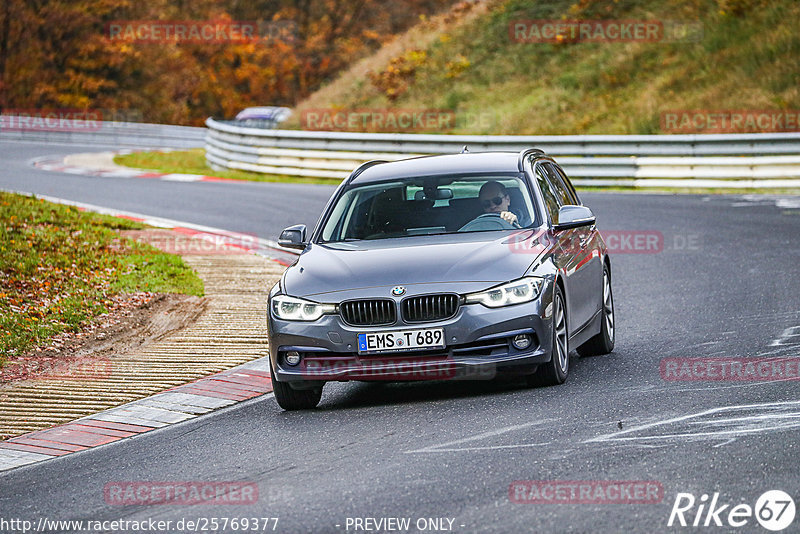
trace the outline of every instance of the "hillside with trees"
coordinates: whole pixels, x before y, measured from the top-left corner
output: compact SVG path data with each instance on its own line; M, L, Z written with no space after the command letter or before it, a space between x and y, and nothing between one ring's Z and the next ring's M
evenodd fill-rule
M734 113L765 112L770 124L743 122L739 131L798 131L800 127L800 3L795 0L617 0L498 0L482 4L482 10L468 10L454 23L433 19L423 22L370 57L357 63L299 105L289 126L302 129L305 110L446 110L454 115L453 127L415 130L436 133L517 134L645 134L725 131L723 121ZM656 34L614 40L613 26L632 21L656 26ZM609 29L608 35L593 33L587 39L571 38L574 21L589 22L594 33ZM700 129L681 125L686 118L705 120ZM548 37L546 31L563 22L563 33Z
M207 116L230 117L245 107L255 105L294 105L350 64L374 50L427 15L449 5L442 0L399 0L387 3L376 0L231 0L153 1L113 0L70 1L60 0L4 0L0 9L0 110L55 109L107 109L110 118L133 118L150 122L200 125ZM261 31L258 39L221 39L187 41L112 39L110 24L136 24L144 21L179 22L254 22Z

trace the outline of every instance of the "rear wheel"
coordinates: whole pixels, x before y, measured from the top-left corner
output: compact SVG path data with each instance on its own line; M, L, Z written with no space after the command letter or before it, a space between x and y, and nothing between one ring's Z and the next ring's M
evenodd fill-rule
M596 335L587 341L577 349L578 353L582 356L590 356L608 354L614 349L615 341L615 324L614 305L609 272L608 267L604 267L603 284L603 307L601 313L601 331Z
M280 407L286 410L297 410L312 409L317 406L321 398L323 386L307 389L297 390L291 387L290 383L273 381L274 392L276 400Z
M569 370L569 353L568 332L566 318L566 310L562 293L560 287L556 286L553 302L553 336L551 361L541 364L535 374L529 376L527 382L531 385L551 386L565 383Z

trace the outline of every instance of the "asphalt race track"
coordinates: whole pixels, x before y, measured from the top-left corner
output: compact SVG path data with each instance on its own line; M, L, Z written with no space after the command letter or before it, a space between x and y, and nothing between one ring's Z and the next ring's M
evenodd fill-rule
M327 384L319 410L284 413L271 397L257 399L145 435L0 474L0 517L90 520L195 520L201 518L279 518L275 532L363 532L355 518L410 518L411 525L436 526L456 532L765 532L753 516L737 529L728 524L730 509L741 502L752 507L767 490L783 490L797 499L800 495L800 403L796 359L800 350L800 197L584 193L582 199L598 216L598 226L629 246L636 235L656 235L656 247L612 255L613 286L617 313L617 346L612 355L580 359L574 352L569 380L562 387L530 389L515 381L390 384ZM87 177L35 170L27 163L33 157L100 150L106 147L1 142L0 187L276 238L281 228L298 222L313 225L332 187L288 184L239 183L182 183L136 179ZM125 481L245 481L259 485L256 504L119 506L105 502L105 485ZM664 490L655 503L544 502L512 502L515 480L555 484L573 481L649 481ZM705 357L769 360L772 379L674 381L667 364ZM702 496L718 492L721 527L703 513L698 527L666 527L678 493L692 493L698 503L684 514L689 526L694 519ZM798 532L799 518L786 531ZM784 379L774 373L786 364Z

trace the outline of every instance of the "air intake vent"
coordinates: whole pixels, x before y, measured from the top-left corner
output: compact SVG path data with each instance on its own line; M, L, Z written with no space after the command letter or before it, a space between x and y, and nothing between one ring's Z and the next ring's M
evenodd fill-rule
M403 316L406 322L427 322L447 319L454 316L457 312L459 301L459 296L452 294L441 294L437 295L427 295L408 298L404 300L402 304Z
M340 304L340 311L343 321L351 325L358 326L367 326L388 325L396 322L396 307L394 301L386 299L357 300L344 302Z

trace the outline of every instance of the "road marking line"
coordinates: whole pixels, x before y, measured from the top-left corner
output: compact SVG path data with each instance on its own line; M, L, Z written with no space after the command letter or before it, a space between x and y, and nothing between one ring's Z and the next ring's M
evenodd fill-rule
M493 430L481 433L468 437L444 443L437 445L433 445L416 450L404 451L405 454L423 453L432 452L442 452L443 450L452 446L488 438L494 437L511 432L554 421L556 419L544 419L542 420L520 424ZM503 448L509 448L512 446L487 446L487 447L456 449L452 450L461 450ZM514 446L521 447L538 446L543 444L523 444Z
M786 328L778 339L772 341L769 346L780 346L795 345L800 344L800 326L793 326L793 327Z
M730 436L735 437L777 430L785 430L791 428L800 427L800 411L793 411L775 414L762 414L767 409L773 408L778 409L796 407L800 408L800 401L787 401L767 403L718 407L687 415L672 418L633 427L629 429L600 436L586 440L582 443L598 443L618 441L640 441L675 438L700 438ZM736 410L757 410L763 415L732 417L726 420L735 423L743 423L774 420L776 424L767 424L750 428L736 428L728 430L724 429L709 431L693 431L669 434L661 434L630 436L630 434L659 427L686 422L693 424L704 424L709 427L715 424L716 420L698 421L690 421L691 419L733 411Z
M511 445L503 445L479 447L455 448L444 448L422 449L415 451L406 451L406 453L427 453L450 452L482 451L520 448L539 447L548 445L552 442L544 442L540 443L519 444Z

